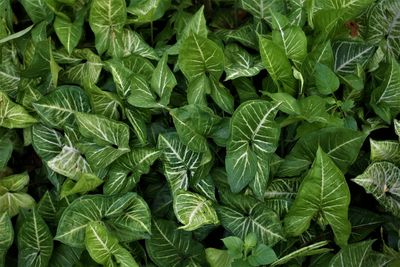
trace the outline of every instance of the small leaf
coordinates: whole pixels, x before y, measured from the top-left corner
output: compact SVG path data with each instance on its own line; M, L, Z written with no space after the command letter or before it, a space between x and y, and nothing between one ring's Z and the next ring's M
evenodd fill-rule
M155 70L152 76L151 83L151 87L154 92L160 97L160 104L165 106L169 104L172 90L177 84L177 82L174 75L167 65L168 59L167 54L164 54L160 61L159 61Z

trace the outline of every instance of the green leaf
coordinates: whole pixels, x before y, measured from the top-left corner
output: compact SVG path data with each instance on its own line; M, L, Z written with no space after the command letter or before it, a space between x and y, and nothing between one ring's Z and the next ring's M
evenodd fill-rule
M29 32L34 26L35 25L32 25L20 31L9 35L1 39L0 40L0 44L2 44L10 41L21 37Z
M218 224L219 222L216 212L214 209L211 201L200 195L193 193L189 191L179 190L174 197L173 201L173 205L175 213L177 218L184 226L179 227L178 229L182 229L188 231L193 231L205 225L210 224Z
M28 113L23 106L21 106L15 103L4 93L0 91L0 126L8 128L23 128L28 127L32 125L38 121Z
M159 60L159 58L157 54L153 48L145 42L145 41L140 34L136 32L126 28L123 30L122 39L122 47L124 56L128 56L132 54L134 54L146 58L154 60Z
M179 67L189 82L193 80L203 74L207 74L218 79L220 78L224 69L224 56L223 51L217 44L210 40L205 37L192 33L189 37L184 40L181 46L178 59L178 63Z
M243 256L244 242L239 237L233 236L229 236L227 237L222 239L223 242L225 246L229 251L230 256L234 258L240 258Z
M196 241L192 239L192 234L191 232L178 229L174 222L162 220L155 220L152 224L152 232L153 234L151 239L146 240L146 249L152 261L158 266L203 266L205 263L204 247Z
M28 194L24 192L29 183L29 176L25 171L24 173L7 176L0 179L0 213L4 212L8 212L9 216L12 217L18 214L22 208L32 208L35 204L35 200Z
M279 217L262 203L258 203L244 213L242 211L225 206L220 206L217 210L222 226L243 240L249 233L255 233L259 241L264 244L271 246L284 239L280 222Z
M53 26L58 38L63 45L67 50L68 53L71 54L73 50L78 44L81 38L83 30L84 17L82 16L77 19L73 22L69 21L62 17L56 16Z
M325 246L330 242L328 241L321 241L316 243L315 243L301 248L290 253L280 258L272 263L271 267L282 265L296 258L299 258L311 255L315 255L325 253L332 250L328 248L322 248Z
M262 62L259 57L256 57L247 52L246 50L235 44L230 44L226 46L224 51L226 63L225 64L225 68L226 76L225 81L235 79L239 77L249 77L257 75L263 68Z
M85 232L85 228L90 222L104 220L113 235L117 237L120 242L129 242L147 237L150 233L150 211L145 201L134 193L125 193L127 194L116 196L90 195L81 197L72 202L63 213L59 222L55 239L70 246L80 248L84 248Z
M263 244L259 244L256 248L252 250L252 254L248 257L248 261L252 266L256 266L269 264L273 262L277 259L277 257L273 249Z
M259 40L260 52L262 61L269 74L277 87L286 92L292 95L296 92L296 81L292 73L292 68L283 48L280 47L272 41L262 37L260 37Z
M333 230L335 237L335 242L342 247L346 246L351 230L351 226L348 220L348 208L350 201L350 192L343 174L339 168L335 164L333 160L319 147L316 154L316 157L310 170L302 182L298 193L294 202L284 220L285 228L287 234L293 236L298 236L308 229L310 225L311 219L316 218L319 223L323 226L329 224Z
M276 150L279 137L280 131L274 119L278 111L278 106L266 101L260 100L252 100L244 103L237 109L233 115L231 125L231 137L227 147L226 168L228 175L228 179L232 192L239 192L250 182L254 179L257 171L257 161L264 159Z
M95 35L95 42L97 51L101 54L107 51L112 55L117 55L122 53L122 33L127 17L126 8L126 4L124 0L94 0L91 5L89 19L90 26Z
M94 113L105 116L110 119L118 120L120 117L120 108L122 108L122 104L119 98L114 94L110 92L105 91L94 85L85 86L85 90L89 97L91 105L93 109Z
M38 213L35 208L28 212L24 216L24 220L18 232L18 262L19 266L47 266L51 257L53 249L53 238L49 229L45 222Z
M160 97L160 104L165 106L169 104L172 90L177 84L177 82L174 75L167 65L168 59L167 54L164 54L160 61L158 63L156 68L153 73L151 81L151 87L154 92Z
M7 164L10 159L12 155L13 149L13 143L11 142L9 138L1 138L0 141L0 170L7 166Z
M193 151L198 152L204 152L208 150L208 143L206 137L209 136L214 126L219 122L220 118L214 114L212 110L206 107L203 107L199 105L187 105L182 107L171 110L170 113L172 117L178 134L180 139L186 146Z
M335 42L333 45L333 51L335 56L334 63L334 72L341 74L349 74L353 73L356 69L358 64L364 67L368 61L375 51L375 47L372 45L359 42L349 41L342 41L340 42Z
M319 92L324 95L332 94L334 92L339 88L340 83L338 78L330 68L320 63L317 63L315 67L315 71L314 75L315 79L315 83Z
M158 136L158 149L162 150L163 154L162 159L164 167L164 173L168 181L170 189L173 195L175 195L179 189L187 190L189 185L190 180L195 176L197 171L201 165L204 157L203 153L196 152L192 151L180 141L178 135L175 133L170 133L168 134L162 134Z
M398 178L400 174L400 169L395 165L389 162L377 162L371 164L363 173L352 180L354 182L363 187L366 191L374 196L383 207L396 216L400 216L400 203L397 197L400 189L398 185Z
M210 91L211 97L216 104L224 111L230 114L234 113L234 99L227 88L214 77L210 77Z
M147 0L141 0L139 1L132 1L127 10L127 11L135 16L134 22L140 24L148 23L160 19L169 8L171 4L171 0L157 0L153 1Z
M347 267L363 266L368 263L368 257L372 251L371 247L375 240L367 240L367 241L356 243L354 243L343 248L330 260L329 266L336 267L340 267L349 266Z
M347 172L349 167L356 159L360 149L366 137L365 133L345 128L335 128L325 128L308 134L301 137L286 158L279 169L279 177L292 176L296 176L305 171L314 159L319 146L328 154L343 173Z
M85 193L93 190L103 183L103 180L102 180L95 175L93 174L87 173L83 173L78 175L77 182L75 182L72 180L67 180L64 184L62 188L60 193L60 197L63 198L70 195L78 193Z
M270 21L271 19L271 10L278 11L283 11L285 7L283 2L276 0L271 1L263 0L240 0L239 5L240 3L240 7L249 12L256 18L263 19Z
M4 266L5 260L5 256L8 250L11 246L13 242L14 238L14 232L13 227L10 216L9 216L7 212L3 212L1 213L0 214L0 266Z
M130 253L118 243L118 239L111 235L103 223L95 221L90 223L86 226L85 243L86 247L90 255L97 263L109 266L117 266L134 267L139 266L134 259Z
M390 113L395 117L400 111L400 95L398 92L398 88L400 85L400 66L396 59L390 59L390 64L385 74L385 78L382 84L378 87L373 90L371 97L371 101L372 107L377 114L381 116L377 109L382 106L390 109Z
M266 189L264 193L264 201L267 206L281 216L285 215L287 213L295 198L300 185L301 179L291 178L289 179L273 179Z
M140 179L141 175L146 174L150 171L150 166L161 156L161 151L152 148L148 148L138 148L134 149L130 152L122 156L113 164L112 164L108 173L108 178L105 183L103 189L105 194L110 195L120 193L125 193L133 189Z
M21 3L28 14L32 21L36 24L44 20L48 21L49 22L53 19L53 14L49 8L46 3L46 1L37 1L25 0L21 0Z
M83 249L69 247L69 246L62 244L61 244L55 248L53 252L52 256L50 260L49 266L60 267L72 267L79 262Z
M146 80L144 76L138 75L134 75L132 76L131 77L131 93L129 97L128 98L128 103L136 107L145 108L164 107L158 103L157 103L155 94L152 91L149 84Z
M82 112L90 112L91 109L88 97L80 87L72 86L59 86L56 90L45 96L35 103L33 103L34 108L45 124L58 129L61 129L65 126L74 126L75 120L73 115L75 111Z
M32 145L38 155L43 159L48 161L54 158L61 152L64 145L64 139L63 135L59 132L42 124L37 124L32 127Z

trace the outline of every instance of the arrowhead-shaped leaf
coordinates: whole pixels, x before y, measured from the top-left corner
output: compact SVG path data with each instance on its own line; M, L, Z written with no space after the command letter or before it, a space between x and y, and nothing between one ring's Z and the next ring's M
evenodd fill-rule
M25 108L13 102L5 93L0 91L0 126L8 128L24 128L34 124L38 121L28 113Z
M311 220L315 218L324 225L329 224L333 230L335 237L335 242L342 247L346 245L351 231L351 226L348 220L348 208L350 201L350 192L343 174L339 168L335 164L333 160L319 147L316 154L316 157L311 168L302 182L298 193L294 202L284 220L286 233L292 236L299 236L309 228Z

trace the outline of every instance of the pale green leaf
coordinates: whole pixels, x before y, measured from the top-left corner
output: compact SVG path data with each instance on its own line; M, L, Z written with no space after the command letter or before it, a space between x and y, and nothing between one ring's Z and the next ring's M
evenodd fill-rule
M218 224L219 222L218 217L214 208L211 201L204 197L200 195L193 193L189 191L182 190L178 190L173 200L173 204L174 210L178 220L184 225L177 229L182 229L188 231L193 231L205 225L210 224Z
M372 162L386 161L391 162L398 166L400 166L400 143L397 141L376 141L372 139L370 139L370 147L371 151L370 158Z
M400 201L397 199L400 194L400 183L398 178L400 174L400 169L395 165L389 162L377 162L371 164L363 173L352 180L354 182L363 187L366 191L374 196L383 207L396 216L400 216Z
M205 250L207 261L211 267L218 267L227 266L231 266L233 260L229 254L227 250L221 250L213 248L208 248Z
M316 154L316 157L310 170L302 182L298 193L294 202L284 220L286 233L291 236L298 236L308 229L313 218L316 218L321 225L330 225L335 235L335 242L342 247L346 246L351 230L351 226L348 220L348 208L350 201L350 192L344 176L340 169L336 166L333 160L319 147Z
M60 197L63 198L70 195L80 193L85 193L93 190L103 183L103 180L97 177L96 175L88 173L80 173L77 178L77 183L72 180L66 180L61 188Z
M28 113L23 106L21 106L13 102L5 93L0 91L0 126L8 128L24 128L34 124L38 121Z

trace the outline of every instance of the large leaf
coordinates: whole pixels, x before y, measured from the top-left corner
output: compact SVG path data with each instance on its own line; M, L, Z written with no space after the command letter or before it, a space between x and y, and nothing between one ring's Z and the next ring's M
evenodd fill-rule
M45 96L35 103L33 105L36 111L44 122L48 125L57 129L61 129L65 126L74 126L75 119L73 115L75 111L82 112L90 112L91 109L89 100L87 96L84 91L80 88L75 86L59 86L56 90Z
M57 156L61 151L64 145L64 139L63 135L59 132L42 124L37 124L32 127L32 145L36 152L42 159L46 160L50 160Z
M127 16L126 9L126 5L125 1L121 0L93 0L91 6L89 20L90 26L95 35L95 39L96 47L97 51L101 54L108 50L113 55L122 54L122 37L123 27L125 23Z
M343 174L339 168L335 164L333 160L319 147L316 154L316 157L310 170L302 182L296 198L284 220L286 233L292 236L299 236L309 228L311 220L315 217L321 225L330 225L335 235L335 242L342 247L346 246L351 230L351 226L348 220L348 208L350 201L350 192Z
M370 165L363 173L352 180L354 182L364 187L367 192L372 194L377 199L379 203L396 216L400 216L400 202L398 198L400 191L400 184L398 178L400 174L400 170L397 166L392 163L388 162L377 162Z
M188 231L192 231L198 229L204 225L211 224L218 224L219 222L216 212L214 209L211 201L200 195L193 193L189 191L179 190L174 198L173 202L174 210L178 220L185 225L178 228Z
M54 22L54 28L57 35L59 39L64 46L67 50L70 55L72 51L76 46L77 46L80 40L83 30L83 24L84 20L83 17L79 17L79 18L72 22L67 20L63 17L57 16Z
M356 159L360 149L367 135L365 133L356 131L346 128L325 128L306 135L300 138L289 154L285 159L279 170L279 176L283 177L288 176L294 176L298 175L308 168L314 159L316 153L319 146L329 155L337 166L345 173L349 167Z
M8 128L24 128L32 125L38 121L28 113L23 106L21 106L13 102L5 93L0 91L0 126Z
M128 193L120 196L109 196L95 195L85 196L77 199L69 205L62 215L57 230L57 234L55 239L60 241L70 246L80 248L84 248L85 232L85 228L90 222L104 220L111 230L111 233L115 235L120 241L133 241L147 236L150 232L150 213L149 209L143 200L134 193Z
M139 266L134 259L130 253L118 243L118 239L110 234L104 224L100 222L95 221L89 223L86 227L85 242L86 248L91 256L97 263L102 264L108 266L113 266L117 265L123 267L134 267Z
M279 46L272 41L266 38L260 37L259 42L261 58L266 69L277 87L288 93L293 94L296 92L295 85L296 87L296 81L292 74L292 68L283 48Z
M202 266L205 262L204 247L199 243L192 239L192 233L178 229L174 222L162 220L155 220L152 224L152 238L146 241L146 248L152 261L159 267L166 266Z
M49 261L53 250L53 238L50 230L43 219L38 213L35 208L30 211L24 214L24 220L18 232L18 266L34 266L41 267L48 266Z
M224 69L224 56L223 51L217 44L210 40L204 37L200 36L196 34L192 34L184 40L181 46L178 61L179 67L187 79L191 81L203 74L206 73L218 79L221 75Z
M11 246L13 242L14 238L14 232L13 227L10 216L9 216L7 212L4 212L0 213L0 266L4 267L5 257L7 251Z
M333 49L335 57L334 66L334 71L340 74L350 74L355 71L358 64L364 66L368 61L375 51L375 46L363 43L350 41L340 41L342 42L337 42L333 44Z
M266 245L271 246L284 239L281 225L278 216L273 211L269 209L262 203L258 203L245 213L226 206L221 206L217 209L219 217L223 226L235 235L243 239L250 233L255 233L260 241Z
M263 160L276 150L280 132L280 130L274 119L278 111L278 106L266 101L260 100L253 100L244 103L236 110L232 118L231 127L231 137L227 147L226 168L228 175L228 179L232 192L240 192L248 183L254 179L257 171L257 160Z
M369 240L364 242L354 243L341 249L330 261L329 266L336 267L345 267L368 266L368 258L373 249L371 247L375 240Z

